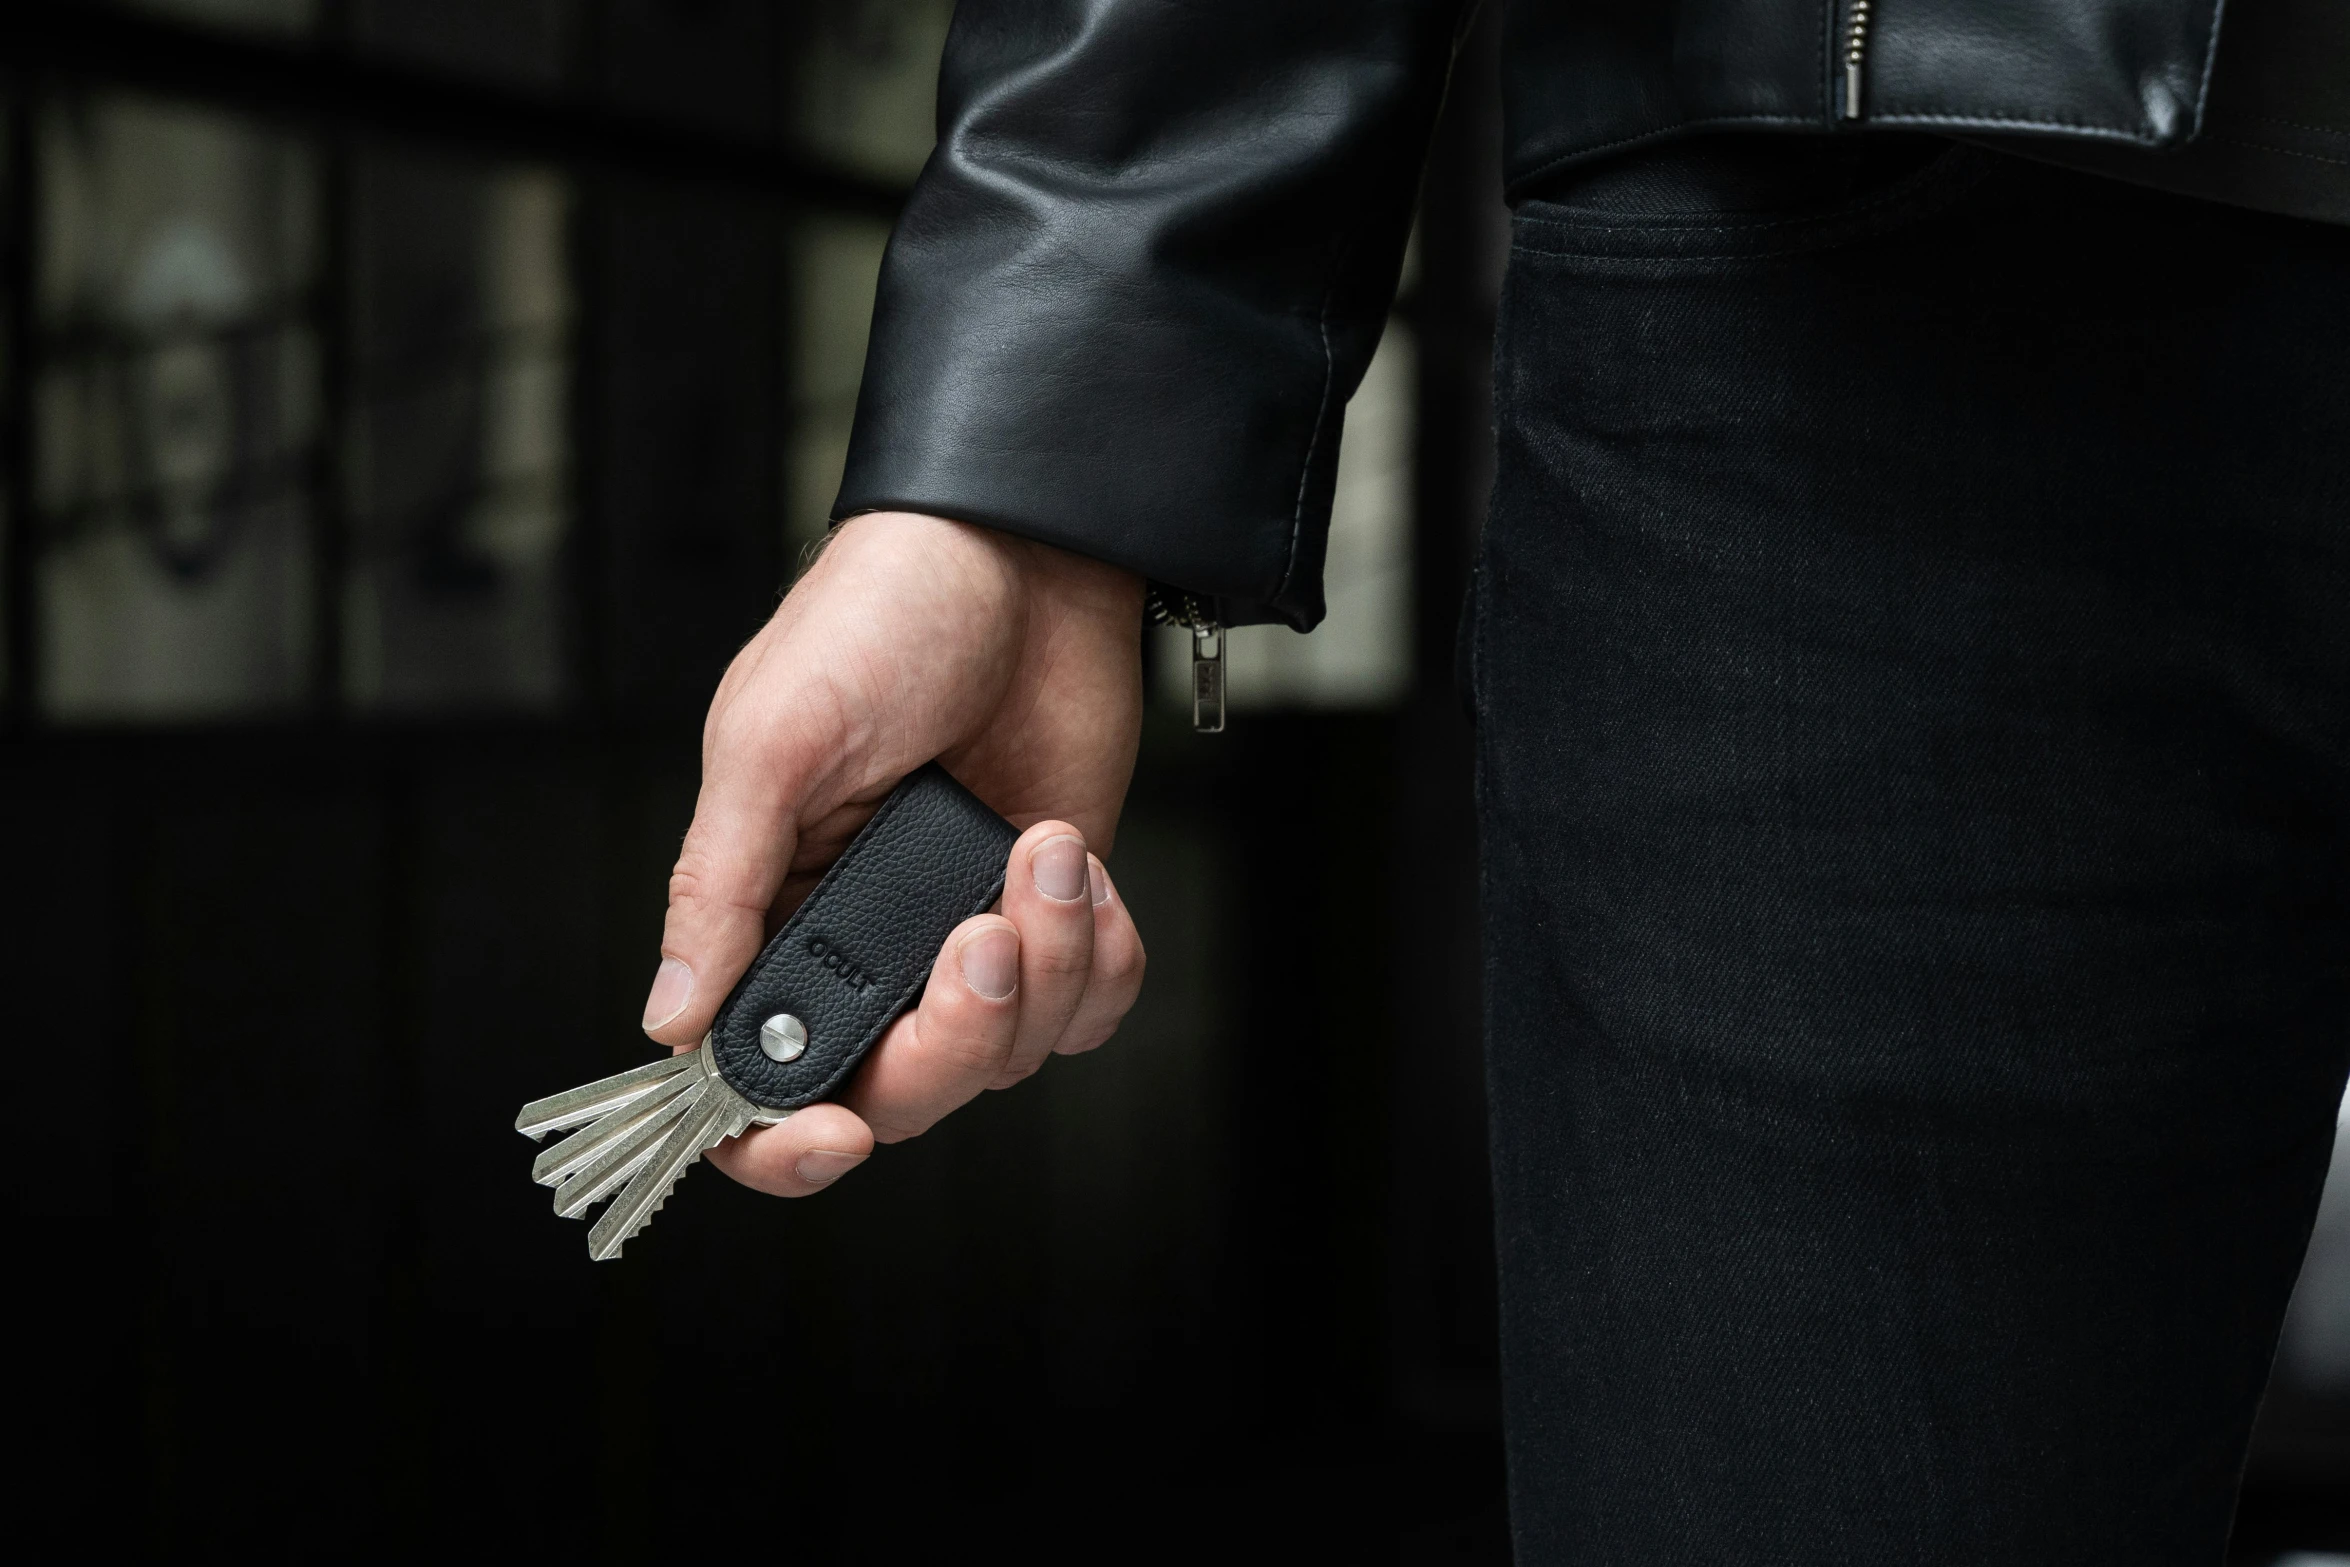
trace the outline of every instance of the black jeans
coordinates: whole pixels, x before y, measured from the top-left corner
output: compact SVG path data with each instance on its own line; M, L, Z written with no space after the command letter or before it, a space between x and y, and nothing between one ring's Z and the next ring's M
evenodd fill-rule
M1845 142L1710 142L1519 212L1498 352L1499 473L1469 625L1480 747L1489 1044L1513 1530L1525 1564L2214 1564L2220 1560L2249 1430L2328 1162L2350 1013L2350 235L1919 139L1874 173Z

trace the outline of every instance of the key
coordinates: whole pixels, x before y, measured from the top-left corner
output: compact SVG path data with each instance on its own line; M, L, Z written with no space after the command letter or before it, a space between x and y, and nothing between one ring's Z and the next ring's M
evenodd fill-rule
M561 1130L571 1133L536 1156L532 1179L553 1188L556 1214L574 1218L608 1197L611 1203L589 1228L590 1258L610 1260L646 1225L701 1154L757 1125L771 1125L836 1091L894 1020L918 999L939 948L956 924L995 905L1016 831L934 763L902 781L763 951L720 1009L713 1027L699 1047L524 1105L515 1128L535 1141Z

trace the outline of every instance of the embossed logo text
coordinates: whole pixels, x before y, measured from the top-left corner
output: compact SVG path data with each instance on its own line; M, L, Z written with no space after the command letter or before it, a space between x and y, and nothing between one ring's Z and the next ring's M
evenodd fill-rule
M844 954L826 938L820 935L811 935L806 942L807 949L817 958L823 967L835 974L860 994L873 983L873 975Z

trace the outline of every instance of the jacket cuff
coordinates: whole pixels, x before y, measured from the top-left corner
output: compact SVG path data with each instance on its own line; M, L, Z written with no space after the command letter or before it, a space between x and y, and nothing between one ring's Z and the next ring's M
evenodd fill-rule
M1223 624L1281 621L1303 631L1323 616L1321 574L1343 408L1367 367L1395 287L1422 155L1449 68L1460 7L1452 0L1195 0L1194 5L959 6L941 87L942 139L890 241L837 516L884 508L933 512L1064 547L1213 601Z

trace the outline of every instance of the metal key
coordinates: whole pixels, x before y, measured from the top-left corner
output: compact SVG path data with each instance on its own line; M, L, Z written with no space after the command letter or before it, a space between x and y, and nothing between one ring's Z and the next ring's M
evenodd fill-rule
M677 1181L704 1152L756 1124L777 1125L791 1113L753 1106L712 1069L707 1039L702 1047L525 1105L516 1129L534 1138L593 1119L586 1127L545 1150L533 1164L532 1179L555 1188L555 1213L572 1218L619 1188L620 1195L590 1229L589 1250L594 1260L612 1259L662 1205Z
M1001 891L1006 857L1017 832L933 764L902 782L761 954L724 1004L701 1046L523 1106L516 1129L536 1140L577 1127L537 1156L531 1177L553 1188L556 1214L572 1218L610 1196L611 1204L589 1229L590 1257L610 1260L659 1211L675 1184L703 1153L757 1125L773 1125L833 1092L918 993L941 944L960 921L991 906Z

